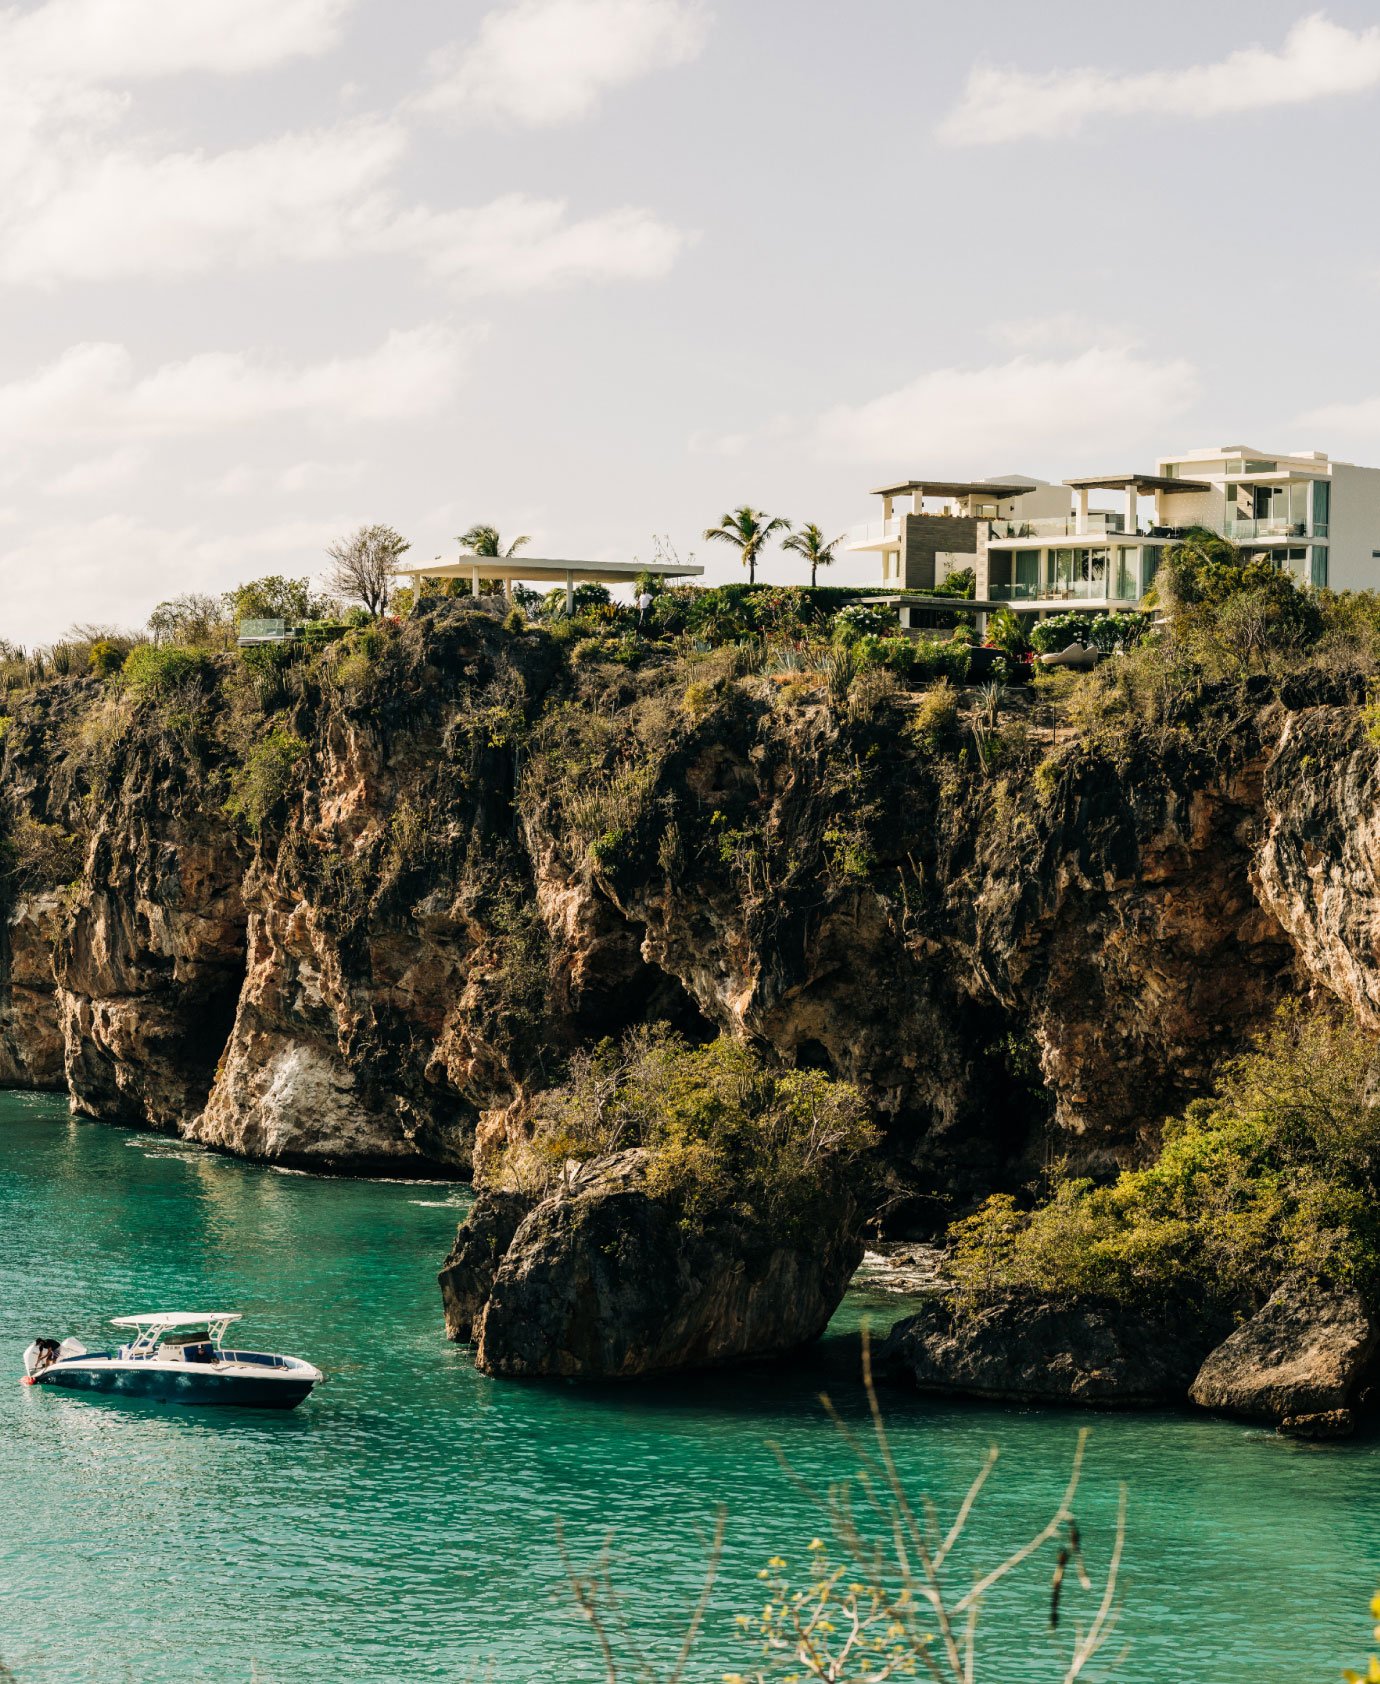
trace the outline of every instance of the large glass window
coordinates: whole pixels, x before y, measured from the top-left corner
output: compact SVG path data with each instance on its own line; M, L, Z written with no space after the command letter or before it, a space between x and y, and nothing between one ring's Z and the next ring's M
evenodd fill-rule
M1118 600L1135 600L1138 595L1138 575L1140 551L1134 547L1126 547L1116 550L1117 563L1115 587L1112 593Z
M1140 595L1144 595L1150 589L1157 571L1161 553L1161 546L1146 546L1142 551L1142 567Z
M1315 588L1325 588L1328 583L1328 548L1324 546L1314 546L1311 552L1311 582Z
M1311 518L1313 535L1327 536L1329 531L1330 513L1330 481L1320 479L1312 482L1312 503Z
M1032 598L1038 595L1039 587L1041 550L1030 549L1015 552L1014 578L1017 587L1016 596Z

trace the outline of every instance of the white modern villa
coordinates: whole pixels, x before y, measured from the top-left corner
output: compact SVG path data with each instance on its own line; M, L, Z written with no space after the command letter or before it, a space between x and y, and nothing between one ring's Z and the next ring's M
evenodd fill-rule
M1380 587L1380 470L1332 461L1325 453L1273 454L1245 446L1223 446L1160 458L1153 473L1117 473L1073 478L1057 484L1014 474L976 481L911 480L878 488L883 519L849 533L849 550L879 554L881 592L931 592L955 569L973 568L977 603L1044 615L1077 608L1132 609L1151 586L1163 552L1189 527L1208 527L1292 574L1300 583L1343 590ZM910 622L912 608L902 603L903 622Z

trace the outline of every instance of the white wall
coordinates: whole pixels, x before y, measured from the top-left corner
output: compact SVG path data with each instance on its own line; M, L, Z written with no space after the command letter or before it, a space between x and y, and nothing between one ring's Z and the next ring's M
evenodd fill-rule
M1328 584L1335 590L1380 589L1380 560L1371 553L1380 550L1380 470L1335 462L1332 468L1329 565Z

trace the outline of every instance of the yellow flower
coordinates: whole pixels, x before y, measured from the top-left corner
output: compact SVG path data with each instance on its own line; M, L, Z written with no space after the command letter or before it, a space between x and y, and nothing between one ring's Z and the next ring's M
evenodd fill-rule
M1374 1596L1370 1604L1370 1611L1374 1617L1380 1621L1380 1591Z
M784 1568L788 1565L784 1557L774 1556L768 1560L768 1567L778 1569Z
M811 1551L820 1551L824 1550L826 1546L819 1537L812 1539L808 1547ZM1374 1602L1371 1609L1380 1619L1380 1610ZM1376 1603L1380 1603L1380 1594L1376 1599Z

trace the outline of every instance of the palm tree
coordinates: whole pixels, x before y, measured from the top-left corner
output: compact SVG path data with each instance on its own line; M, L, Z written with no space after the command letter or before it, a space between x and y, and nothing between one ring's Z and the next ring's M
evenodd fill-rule
M498 528L487 524L475 524L457 539L465 553L488 558L505 559L510 558L532 541L528 535L518 536L505 550L502 546Z
M834 551L842 541L842 535L826 542L820 527L814 524L807 524L783 541L782 548L800 555L810 566L810 587L816 588L818 567L831 565L835 559Z
M760 553L770 539L778 533L791 531L791 523L781 517L770 517L744 504L724 515L719 526L706 529L703 538L731 543L739 549L742 562L749 569L749 584L755 584L755 569Z

